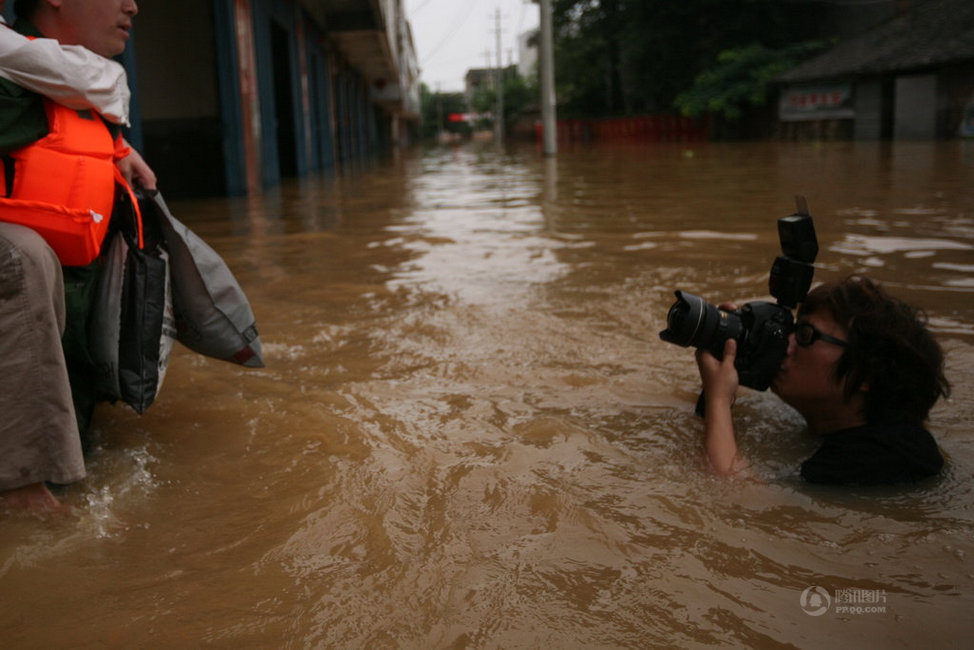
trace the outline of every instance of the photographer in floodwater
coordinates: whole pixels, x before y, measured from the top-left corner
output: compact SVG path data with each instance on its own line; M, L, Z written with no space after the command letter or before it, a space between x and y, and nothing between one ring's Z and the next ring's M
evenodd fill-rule
M841 282L821 285L811 291L799 309L794 332L790 333L787 354L770 388L804 417L811 432L824 437L820 449L801 465L801 477L813 483L876 485L914 481L937 474L944 464L938 446L924 424L933 405L950 391L943 372L944 360L942 349L926 327L923 313L888 294L866 277L851 277ZM738 386L738 376L734 364L736 341L727 340L722 361L703 349L696 352L705 398L705 452L715 473L734 474L745 466L736 446L731 410Z
M730 303L716 309L693 296L677 294L679 299L668 315L669 329L660 334L665 341L697 347L696 358L703 386L698 412L705 420L704 452L714 473L733 476L748 466L738 452L731 410L740 384L761 390L768 387L805 418L811 433L822 436L821 448L801 465L801 477L816 484L877 485L914 481L938 474L944 464L938 446L924 425L936 400L949 394L942 349L926 326L925 313L893 297L870 279L860 276L818 286L802 296L793 325L787 303L775 291L775 267L772 271L772 294L779 298L779 304L750 303L741 309ZM698 327L694 337L679 339L678 334L693 327L694 300L703 303L702 311L717 312L720 322L740 320L739 333L719 327L701 340ZM754 379L756 360L772 355L782 336L788 337L783 358L774 373ZM780 307L780 313L748 323L751 306ZM755 351L753 330L768 329L768 321L776 323L771 335L759 341ZM781 246L788 257L785 235Z

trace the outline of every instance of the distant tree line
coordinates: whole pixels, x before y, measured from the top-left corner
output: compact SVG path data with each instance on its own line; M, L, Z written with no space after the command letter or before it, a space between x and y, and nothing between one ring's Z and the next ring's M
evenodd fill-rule
M485 84L476 90L468 100L463 93L434 93L423 83L421 89L421 102L423 113L423 138L433 138L440 130L465 136L476 130L489 130L493 127L491 119L481 119L470 122L450 122L450 114L472 113L484 115L495 113L497 106L497 94L493 84ZM526 79L518 75L516 67L506 68L503 76L504 120L508 130L526 112L536 112L539 92L537 81L534 77Z
M717 137L756 136L773 122L773 78L829 45L829 34L823 33L825 2L809 0L552 0L555 53L556 89L559 118L594 118L676 112L695 117L708 115L715 121L714 128ZM478 92L467 106L462 94L435 96L424 87L424 131L430 136L443 123L442 112L491 111L497 97L489 87ZM538 85L536 75L529 79L505 76L505 121L510 125L520 114L537 112ZM469 125L445 124L445 129L457 131L468 129Z
M711 113L727 127L739 121L751 107L765 107L770 99L771 79L825 46L821 31L823 3L774 0L553 0L556 82L559 117L599 117L679 111L692 117Z
M450 122L449 118L450 114L460 114L469 111L464 93L432 92L424 82L420 88L422 117L421 134L424 139L432 139L441 131L449 131L469 136L470 126L464 123Z

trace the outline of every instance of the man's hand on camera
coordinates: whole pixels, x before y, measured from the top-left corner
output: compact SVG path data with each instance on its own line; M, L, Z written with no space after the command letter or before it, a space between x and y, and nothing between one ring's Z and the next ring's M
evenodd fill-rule
M726 476L738 474L747 467L747 463L739 457L731 411L739 384L739 377L734 364L737 346L735 340L729 338L725 343L722 360L717 360L710 352L700 349L695 353L703 385L703 392L705 399L705 426L704 449L705 455L712 469L716 474Z
M696 350L696 358L703 386L703 391L709 406L725 405L729 408L733 404L739 384L738 373L734 365L737 345L735 340L729 338L725 343L722 360L718 360L708 351L701 349Z

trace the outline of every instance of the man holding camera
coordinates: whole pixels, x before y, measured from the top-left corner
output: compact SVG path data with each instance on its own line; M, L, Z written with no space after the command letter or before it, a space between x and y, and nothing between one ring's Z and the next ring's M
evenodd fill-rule
M949 395L949 384L944 375L944 353L927 328L924 313L891 296L869 278L854 276L843 281L821 285L810 291L798 310L795 329L789 336L787 353L770 388L805 418L811 432L824 438L820 449L801 465L801 477L813 483L875 485L914 481L938 474L944 461L931 434L923 427L930 410L939 398ZM735 361L738 341L727 339L722 360L702 348L696 354L705 400L705 452L714 473L731 476L747 467L738 452L731 413L739 382Z

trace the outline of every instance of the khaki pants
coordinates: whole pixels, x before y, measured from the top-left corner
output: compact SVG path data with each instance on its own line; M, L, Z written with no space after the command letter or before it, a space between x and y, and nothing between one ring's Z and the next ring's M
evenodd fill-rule
M61 340L65 325L64 288L60 264L56 256L40 236L28 228L8 223L0 223L0 491L40 482L64 484L79 480L85 476L81 444Z

